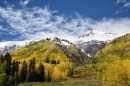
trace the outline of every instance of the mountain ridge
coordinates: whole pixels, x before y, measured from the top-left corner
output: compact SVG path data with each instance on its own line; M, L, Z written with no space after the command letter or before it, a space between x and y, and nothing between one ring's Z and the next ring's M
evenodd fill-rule
M11 53L11 55L13 58L14 59L20 61L22 61L26 59L28 61L32 58L34 58L35 57L38 63L40 61L44 62L46 60L44 59L49 59L50 61L50 62L54 60L54 61L56 60L57 61L59 60L61 62L65 62L63 61L67 62L69 61L75 63L77 65L83 65L87 64L90 59L88 58L86 54L77 49L74 45L62 45L55 41L55 42L51 40L42 40L35 42L31 44L27 45L24 47L16 51Z
M117 34L107 33L105 32L92 29L89 30L83 34L79 36L78 40L75 42L75 44L77 47L78 48L82 50L84 52L90 57L93 57L96 53L97 52L103 48L111 42L112 40L121 36L125 34L123 33L119 34L115 35Z
M57 38L52 40L56 42L56 43L60 43L59 44L67 46L72 45L77 45L75 46L83 52L90 57L93 57L96 53L99 50L103 48L110 43L113 39L123 35L125 34L117 34L119 35L108 33L101 31L93 29L89 29L88 31L81 35L79 37L74 43L72 43L64 39L63 39L59 41L59 39ZM14 41L0 42L0 55L6 54L7 52L10 53L15 51L27 45L36 41L40 41L38 40L27 40L23 41ZM47 38L47 40L49 39L50 41L50 38Z

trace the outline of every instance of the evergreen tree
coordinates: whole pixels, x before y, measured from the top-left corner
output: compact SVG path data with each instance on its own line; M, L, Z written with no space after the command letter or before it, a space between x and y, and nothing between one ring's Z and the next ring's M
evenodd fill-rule
M18 72L19 70L19 63L20 62L16 61L15 66L15 72Z
M27 74L27 63L24 61L22 65L22 67L20 71L20 76L19 74L20 78L20 82L24 82L26 78Z
M19 68L19 62L14 60L13 59L12 67L11 71L12 69L12 74L14 77L14 73L17 72L18 72Z
M36 81L36 72L35 69L36 71L35 66L36 62L34 57L32 60L31 69L31 81Z
M56 64L56 60L52 60L51 64L52 62L52 64Z
M30 60L28 71L26 79L26 82L31 82L36 81L36 77L35 66L35 58L31 59L33 60Z
M45 80L44 67L41 63L40 63L38 67L36 72L37 74L37 81L42 82L46 81Z
M11 56L8 52L4 57L3 60L4 58L4 62L6 59L8 67L7 70L8 68L7 72L7 75L10 75L11 71Z
M12 74L14 77L15 69L15 60L13 60L12 67Z
M15 86L16 85L20 84L19 83L19 76L18 72L15 72L14 77Z
M31 71L28 70L27 75L25 81L26 82L31 82Z
M1 55L0 58L0 62L3 63L4 62L3 55Z
M31 67L32 63L32 61L31 59L28 67L27 76L25 81L27 82L31 82L31 69L32 65Z
M8 72L9 68L7 62L8 61L4 61L1 65L1 73L6 73L6 75L9 71Z
M48 55L45 59L45 62L48 63L50 62Z

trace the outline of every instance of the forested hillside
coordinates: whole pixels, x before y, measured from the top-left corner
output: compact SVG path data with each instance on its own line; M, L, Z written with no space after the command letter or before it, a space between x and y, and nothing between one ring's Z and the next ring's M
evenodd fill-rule
M84 64L88 63L89 59L86 54L80 51L82 50L77 49L74 45L70 44L71 45L64 45L60 43L60 39L56 39L58 38L54 39L54 40L58 40L59 41L46 40L42 40L37 42L31 43L33 44L28 45L21 49L15 52L11 53L12 58L16 60L21 61L26 60L27 62L31 59L35 57L37 61L36 62L36 63L45 62L47 60L49 60L49 63L52 63L53 61L66 62L72 62L76 65L86 65Z
M89 59L84 53L79 50L73 45L72 44L68 45L63 45L59 42L50 40L46 39L48 40L43 40L36 42L34 42L29 45L25 46L25 47L20 49L17 51L10 54L8 52L6 55L2 55L0 58L0 86L12 86L20 84L18 83L29 82L45 82L58 81L62 81L67 79L67 77L73 76L75 67L77 66L84 65L88 63Z
M129 67L130 63L130 34L126 34L125 36L121 37L118 38L112 41L111 44L110 44L103 49L98 52L94 57L90 63L90 64L87 65L87 69L88 68L95 71L99 72L99 76L97 77L102 78L102 79L103 84L104 83L108 83L106 84L112 86L114 85L119 86L119 85L124 86L129 86L130 84L130 65Z

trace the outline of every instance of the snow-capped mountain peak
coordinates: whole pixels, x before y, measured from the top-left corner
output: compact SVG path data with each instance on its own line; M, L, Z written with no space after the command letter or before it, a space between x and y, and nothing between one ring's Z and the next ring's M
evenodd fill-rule
M102 35L100 34L105 34L105 32L96 30L94 29L92 29L88 31L83 35L100 35L98 34Z
M124 35L126 34L121 34L115 35L117 34L108 33L101 31L90 29L92 30L89 30L85 33L79 36L78 40L75 42L76 47L80 49L84 52L90 57L93 57L96 53L97 52L103 48L107 45L114 39L123 35Z
M123 34L118 35L110 33L108 33L101 31L92 29L83 34L79 36L78 42L79 41L86 42L94 40L103 41L108 41L113 40L113 39L123 35Z

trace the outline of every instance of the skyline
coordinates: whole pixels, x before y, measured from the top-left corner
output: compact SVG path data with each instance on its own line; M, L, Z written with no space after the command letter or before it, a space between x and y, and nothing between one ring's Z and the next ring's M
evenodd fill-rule
M126 33L130 32L130 0L108 0L110 1L100 0L96 1L92 0L79 0L72 1L66 0L67 1L59 0L52 0L54 1L48 0L41 0L37 1L33 0L14 0L13 2L10 0L2 0L2 2L0 2L0 41L24 40L38 40L46 38L52 38L57 37L70 40L74 40L78 38L78 36L84 33L89 29L94 29L103 31L115 34Z

